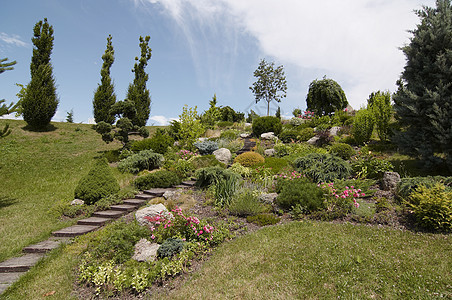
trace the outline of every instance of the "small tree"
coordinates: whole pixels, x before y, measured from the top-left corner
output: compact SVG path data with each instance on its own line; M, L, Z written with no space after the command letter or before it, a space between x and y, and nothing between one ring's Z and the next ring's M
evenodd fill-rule
M391 118L392 114L391 99L391 95L389 91L383 92L379 91L371 94L368 100L368 108L373 112L375 121L375 126L379 137L381 141L386 141L388 138L389 129L389 125Z
M315 80L309 85L309 89L307 97L307 110L313 111L317 115L330 115L337 110L341 110L347 107L348 103L344 92L339 84L335 81L331 79L325 77L321 80Z
M182 142L182 146L190 150L194 149L193 145L200 136L204 133L204 129L199 119L197 112L197 107L192 108L188 108L188 106L184 105L182 114L179 116L180 130L179 128L180 141Z
M151 48L148 46L150 38L148 35L144 38L140 36L139 40L140 42L141 58L135 57L136 62L132 71L135 75L133 83L129 84L127 95L126 99L134 103L136 111L135 117L131 120L132 124L140 127L145 126L150 114L150 102L151 104L150 93L146 87L146 83L148 79L148 74L145 73L145 69L151 57Z
M74 113L73 114L73 109L70 110L72 111L67 112L66 121L66 122L71 123L75 122L73 121L73 117Z
M55 81L52 74L53 70L50 60L50 56L53 48L53 27L49 25L45 17L44 21L37 22L34 28L34 37L32 41L34 45L32 60L30 66L31 80L26 89L26 93L22 102L22 107L24 120L32 127L38 129L45 128L50 122L55 113L58 106L58 99L56 93Z
M114 51L111 40L112 40L111 34L107 39L107 46L104 55L102 56L103 62L101 73L101 84L99 84L96 91L94 95L93 103L93 107L94 117L96 123L103 121L109 124L113 124L115 120L115 116L111 114L111 108L116 101L116 96L114 92L114 86L111 79L110 74L110 69L114 61Z
M287 84L284 72L283 65L276 67L274 63L275 62L269 63L264 59L262 59L258 67L254 72L254 75L257 79L249 89L254 93L256 103L263 99L267 102L267 116L269 116L270 104L271 101L281 102L281 99L286 97L287 93Z
M357 144L362 144L370 141L375 123L375 119L373 114L370 109L363 108L357 111L355 117L353 121L352 130L352 134Z
M204 114L200 117L202 123L207 127L212 128L215 124L221 117L221 113L220 108L216 106L217 102L216 94L214 94L211 101L209 101L210 106L208 110L204 112Z

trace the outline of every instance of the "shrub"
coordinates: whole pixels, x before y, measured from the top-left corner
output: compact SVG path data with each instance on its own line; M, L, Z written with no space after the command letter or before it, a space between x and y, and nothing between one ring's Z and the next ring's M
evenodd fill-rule
M229 170L243 177L249 177L251 174L251 169L247 167L245 167L238 163L235 163L231 165L231 167L227 170Z
M258 153L254 152L246 152L239 155L234 159L234 163L238 163L246 167L251 167L256 165L265 161L264 157Z
M259 200L257 195L251 190L253 189L243 188L235 194L234 198L229 206L229 210L230 214L243 217L257 214L262 213L267 209L263 203Z
M314 129L309 127L310 128L304 128L299 131L298 139L301 141L308 141L310 139L315 136L315 134Z
M174 255L179 253L183 250L185 242L181 239L177 238L167 238L158 249L157 252L158 257L163 258L167 257L167 258L171 259Z
M424 186L427 188L432 188L436 183L440 183L446 186L447 191L452 191L452 177L433 176L428 176L426 177L422 177L402 178L398 185L396 194L399 199L407 199L413 191L414 192L419 186Z
M217 121L217 126L220 128L227 128L232 127L234 123L229 121L219 121L218 123Z
M202 156L198 156L191 159L191 161L195 169L217 166L224 168L225 166L226 165L222 163L217 160L214 155L206 155Z
M220 148L225 148L229 150L230 150L231 153L235 153L242 149L244 145L244 140L242 139L237 139L233 140L220 138L220 139L217 140L218 146Z
M334 140L334 136L333 138L329 133L329 130L325 129L326 130L321 130L317 132L317 136L318 138L316 142L315 143L316 146L321 147L331 144Z
M109 150L104 152L104 156L107 160L109 163L118 162L120 159L120 150L118 149L114 150Z
M278 142L274 147L276 154L277 157L284 157L290 155L296 156L296 158L307 155L307 154L312 153L327 153L326 149L316 147L305 143L294 143L286 144L280 143Z
M304 119L300 117L294 117L289 120L289 124L296 127L297 126L299 126L305 123L307 120Z
M324 191L319 187L315 184L304 178L299 179L289 180L283 180L278 182L279 185L283 185L278 188L281 191L276 199L276 204L282 208L288 210L295 206L300 205L307 212L313 212L319 210L323 208L323 201Z
M369 141L372 135L373 130L375 121L374 117L371 110L365 109L360 109L356 114L353 122L352 131L352 135L355 140L357 144L362 144Z
M339 157L345 160L349 160L355 153L354 149L349 145L344 143L338 143L333 145L332 145L329 151L330 153Z
M180 178L173 172L165 170L161 170L142 176L138 177L134 182L135 187L140 190L144 190L154 188L168 188L180 184L181 182Z
M274 157L266 157L264 163L262 163L255 166L259 167L263 166L262 167L271 169L272 173L275 174L279 173L284 169L289 168L289 164L288 161L282 158Z
M194 143L194 146L199 150L199 154L204 155L209 155L213 153L214 151L218 149L218 145L216 142L210 141L201 141L203 142L198 142Z
M447 191L445 186L440 183L435 183L433 187L429 188L422 185L416 189L416 191L410 195L408 204L412 209L417 222L422 227L429 230L448 231L452 230L452 191Z
M220 119L221 121L225 121L233 123L236 122L240 122L244 121L244 113L241 113L234 111L231 107L227 106L226 106L219 109L220 111L221 116Z
M312 179L313 181L318 183L323 182L332 182L337 179L347 178L351 172L351 168L349 163L338 157L334 156L330 154L322 154L312 153L300 158L299 158L294 161L294 165L299 171Z
M298 131L293 129L289 130L285 130L280 133L278 137L282 142L287 143L293 142L298 140Z
M353 161L352 165L353 171L359 179L360 178L379 179L383 177L384 172L388 172L393 171L394 167L390 162L384 159L380 159L369 155L365 155L360 157Z
M117 193L120 189L120 187L110 168L109 168L107 159L103 158L96 161L94 165L91 169L88 174L81 179L76 187L74 192L75 198L83 199L87 205L93 204L102 198L112 194Z
M171 147L174 143L174 139L170 135L165 133L165 131L161 129L157 129L157 130L153 137L137 141L132 142L130 149L135 152L139 152L145 150L151 150L157 153L164 154L168 151L168 147Z
M178 159L177 161L173 161L169 167L168 170L175 172L180 178L185 178L191 176L195 170L193 164L190 160Z
M207 187L212 184L215 184L222 180L227 180L232 177L233 178L240 178L238 175L231 171L218 166L210 167L199 169L195 172L195 177L197 178L196 185L202 188Z
M261 137L259 136L263 133L269 132L273 132L275 135L279 135L282 129L282 127L281 120L273 116L267 116L265 117L261 117L254 119L253 123L252 124L252 128L253 134L257 137Z
M122 172L127 172L135 174L143 170L150 170L158 168L162 166L163 160L162 161L163 155L155 153L151 150L145 150L138 153L128 157L118 163L118 169Z
M229 129L231 130L226 130L222 132L221 131L220 138L223 139L230 140L234 140L238 138L239 134L239 132L238 131L234 129Z
M277 224L280 220L280 218L279 217L274 215L275 214L267 213L263 213L265 214L260 214L252 216L249 216L246 218L247 222L254 223L260 226L272 225Z

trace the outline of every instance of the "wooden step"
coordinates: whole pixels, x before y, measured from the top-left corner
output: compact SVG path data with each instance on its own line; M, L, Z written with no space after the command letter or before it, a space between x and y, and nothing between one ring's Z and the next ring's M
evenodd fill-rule
M99 217L89 217L91 218L82 219L77 222L78 225L86 225L97 226L101 226L105 225L105 223L110 221L112 220L111 218Z
M41 253L29 253L22 256L12 258L0 263L0 273L19 272L25 272L27 271L37 263L45 254Z
M117 204L119 205L114 205L110 206L111 211L112 210L121 211L130 212L136 209L136 206L132 205L124 204Z
M84 225L74 225L54 232L52 232L52 235L58 237L73 237L85 234L91 232L100 228L100 226Z
M104 211L98 211L94 213L93 214L94 217L108 218L112 219L116 219L122 216L127 213L125 211L111 210L108 210Z

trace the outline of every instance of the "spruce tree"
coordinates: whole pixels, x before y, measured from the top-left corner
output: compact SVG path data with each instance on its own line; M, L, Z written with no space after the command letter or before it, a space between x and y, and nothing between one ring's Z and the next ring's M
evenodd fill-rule
M32 128L39 129L45 128L50 122L56 111L59 102L56 93L55 81L52 74L53 70L50 60L50 56L53 48L53 27L48 24L46 17L43 21L37 22L34 28L34 36L32 39L34 46L31 64L30 65L31 81L27 86L25 95L22 104L23 115L24 119Z
M394 97L396 116L403 130L395 136L395 140L401 150L418 157L424 162L426 167L431 167L443 163L445 159L450 170L452 170L452 55L452 9L450 0L437 0L435 8L426 7L416 12L422 21L412 33L411 42L402 49L407 59L406 65L398 84L399 88Z
M140 36L139 41L140 41L141 57L135 57L136 62L132 71L135 75L133 83L129 84L126 101L130 101L134 103L136 109L136 113L135 117L131 120L132 124L140 127L145 126L150 114L150 102L151 104L150 93L146 87L146 83L148 79L148 75L145 71L147 64L151 57L151 48L148 46L150 38L148 35L144 38Z
M114 51L111 40L112 40L111 34L107 39L107 46L105 52L102 57L103 61L101 72L101 84L99 84L96 91L94 95L93 103L93 107L94 117L96 123L103 121L109 124L113 124L115 120L115 115L111 112L111 108L116 101L116 96L114 92L114 86L111 79L110 74L110 69L114 61Z

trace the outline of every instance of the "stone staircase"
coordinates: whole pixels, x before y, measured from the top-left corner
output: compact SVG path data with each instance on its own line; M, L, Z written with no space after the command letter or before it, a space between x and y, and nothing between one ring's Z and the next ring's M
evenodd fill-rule
M244 140L244 144L243 148L236 152L237 155L239 155L245 152L247 152L251 151L252 148L256 146L256 142L251 140L250 138L245 138Z
M163 189L158 188L154 189L146 190L141 193L136 195L134 199L125 199L122 204L113 205L107 210L94 212L91 217L79 220L76 225L65 228L52 232L52 237L44 241L23 248L23 255L18 257L14 257L0 263L0 295L11 285L16 281L50 251L56 248L63 243L69 243L72 238L97 230L107 223L136 210L141 206L145 205L148 201L156 197L161 197L167 191L179 188L191 188L195 186L195 181L189 180L173 188Z

